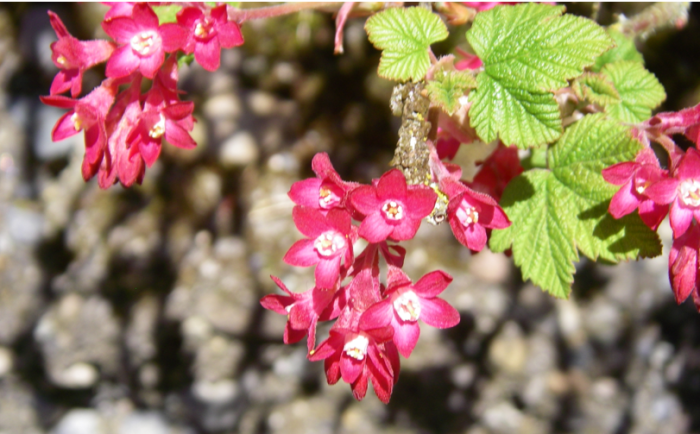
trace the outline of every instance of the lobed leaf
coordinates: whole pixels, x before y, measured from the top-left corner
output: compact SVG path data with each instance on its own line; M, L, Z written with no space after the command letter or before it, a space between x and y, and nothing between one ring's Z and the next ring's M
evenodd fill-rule
M523 276L557 297L567 297L569 292L574 270L573 261L579 260L576 249L593 260L600 258L612 262L628 259L657 256L661 253L661 245L657 234L649 229L635 213L616 221L607 212L610 199L617 189L605 182L601 174L602 169L616 163L633 160L643 145L632 138L629 129L612 120L604 118L604 114L588 115L569 128L548 154L549 170L536 169L525 173L511 183L505 190L501 204L513 223L506 230L493 230L490 247L496 251L504 251L512 244L515 263L522 268Z
M395 80L404 81L411 79L419 80L424 77L430 65L430 59L428 49L432 43L444 40L449 36L446 26L437 15L422 7L411 7L409 8L390 8L374 15L367 20L365 27L370 41L374 46L382 51L378 73L382 77Z
M530 3L516 6L501 6L478 14L471 29L467 33L467 38L484 65L484 70L477 78L478 88L472 92L473 105L470 110L471 123L483 141L491 141L499 135L506 144L516 144L520 149L552 142L561 135L561 122L557 104L550 92L567 85L569 79L579 76L585 67L593 64L596 58L613 46L612 41L602 28L589 19L569 15L561 16L565 8L539 4Z
M476 87L476 80L470 73L463 71L449 71L439 70L435 75L434 79L428 82L426 89L431 101L441 107L447 114L452 115L461 105L459 100L465 93L468 90Z
M667 98L663 87L652 73L646 70L641 63L634 61L619 61L605 65L600 72L609 78L619 93L621 101L608 105L605 109L606 113L613 118L623 122L634 123L643 122L651 117L651 111Z

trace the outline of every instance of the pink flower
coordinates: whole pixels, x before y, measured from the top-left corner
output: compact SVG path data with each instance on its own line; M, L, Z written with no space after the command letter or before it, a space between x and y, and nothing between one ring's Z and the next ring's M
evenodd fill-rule
M334 288L340 278L340 269L341 261L343 257L347 268L353 263L353 250L352 245L355 241L349 213L342 210L331 210L325 217L317 210L301 206L296 206L293 211L293 219L300 232L309 238L295 242L284 257L284 261L290 265L304 267L318 264L315 270L316 286L320 288Z
M463 70L467 69L472 70L477 69L483 66L482 60L477 56L473 54L467 52L459 48L454 49L461 58L461 59L455 62L455 68L458 70Z
M438 127L438 129L435 146L439 159L444 159L453 160L460 148L461 144L457 139L450 134L443 130L442 128Z
M441 271L434 271L425 275L414 285L401 269L390 266L385 294L386 298L365 311L360 320L360 324L365 327L380 327L390 325L394 330L393 341L396 345L400 354L408 359L416 344L420 334L419 319L431 326L438 328L448 328L457 325L460 320L458 311L442 299L437 297L452 281L452 277Z
M142 78L140 74L135 74L127 89L118 96L114 105L110 111L105 122L108 137L107 150L99 168L98 177L98 183L101 188L105 189L110 187L118 180L126 187L132 186L134 182L141 183L145 172L144 162L137 149L128 143L128 136L135 127L142 112L140 101L140 91Z
M461 183L455 182L441 182L441 188L450 198L447 210L449 224L455 236L460 243L474 251L481 251L486 244L487 240L486 229L502 229L507 227L511 224L506 214L492 197L472 190Z
M196 61L205 69L209 71L216 71L220 65L220 54L221 48L230 48L241 45L244 41L238 23L228 20L226 4L212 9L208 15L198 8L192 7L185 8L179 12L177 17L178 23L190 30L184 48L185 53L194 53Z
M667 178L668 171L661 169L653 151L649 148L645 148L637 156L634 162L625 162L617 164L603 170L602 175L607 182L616 185L623 185L610 201L609 212L614 218L618 219L639 209L639 214L644 223L655 231L668 212L668 205L657 204L646 195L646 189L653 184Z
M139 121L130 134L128 141L138 149L147 166L151 167L159 156L163 137L174 146L185 149L193 149L197 144L178 122L191 116L194 108L194 102L181 102L172 105L164 106L148 105L139 117Z
M388 239L397 240L407 240L413 238L419 227L422 219L432 212L438 196L430 188L423 186L407 186L403 173L397 169L392 169L384 174L379 180L376 186L361 186L354 190L350 196L350 201L353 207L361 214L366 216L360 227L360 236L372 243L377 243Z
M328 314L324 314L334 297L334 291L330 289L314 288L301 294L293 293L275 276L270 276L280 289L289 295L266 295L261 301L262 306L277 313L289 316L284 335L284 344L291 344L300 341L304 336L309 335L307 343L308 351L312 350L315 345L316 324L322 315L328 318Z
M700 223L700 153L694 148L689 148L679 163L671 178L664 179L648 187L645 192L648 197L658 204L665 205L671 203L670 222L675 238L680 237L690 226L694 217Z
M674 240L669 256L669 278L678 305L683 302L692 294L697 306L700 299L698 292L698 269L700 265L698 262L698 251L700 248L700 226L694 225L681 236Z
M187 30L178 24L170 23L159 26L157 16L148 5L139 3L133 7L133 17L117 17L102 23L103 28L107 34L120 44L124 44L117 48L107 62L106 73L107 77L125 77L138 69L146 78L153 79L164 60L164 53L175 51L183 47L187 37Z
M116 87L113 82L108 80L84 97L78 100L62 96L55 96L39 97L44 104L70 110L59 119L52 130L52 141L59 141L72 136L84 130L86 150L83 163L83 176L86 181L92 177L94 173L91 168L99 164L103 157L107 143L107 135L105 129L105 119L115 99Z
M72 98L77 97L81 92L84 71L108 59L114 50L114 44L103 40L81 41L70 35L58 15L49 11L50 22L59 39L51 44L53 62L60 70L52 82L50 90L51 95L60 94L70 89Z
M311 178L296 182L292 186L288 194L292 201L299 205L320 210L324 215L331 209L336 208L344 208L348 194L360 185L356 183L348 182L343 181L333 167L327 153L317 153L312 160L312 168L318 178Z
M360 328L346 329L341 328L331 329L329 338L322 342L316 350L310 352L309 360L314 361L324 360L326 374L328 384L335 384L341 378L352 387L354 397L359 400L364 397L367 389L368 379L372 382L378 397L386 404L389 400L395 379L398 377L399 365L398 355L390 342L392 335L392 327L384 327L373 329Z

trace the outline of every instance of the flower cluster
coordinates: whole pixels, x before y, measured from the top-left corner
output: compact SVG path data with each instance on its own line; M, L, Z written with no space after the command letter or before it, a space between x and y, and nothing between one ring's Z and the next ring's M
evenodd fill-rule
M178 86L178 54L193 54L196 61L209 71L215 71L220 65L220 49L241 45L243 41L238 22L228 20L227 5L211 7L204 3L185 4L177 16L177 22L161 23L153 9L145 3L114 3L106 15L101 27L114 41L81 41L72 36L56 14L49 12L51 23L59 39L51 45L52 59L59 71L52 83L49 96L41 98L45 104L69 110L55 125L52 134L53 141L62 140L83 131L85 138L85 154L82 166L83 178L88 180L97 175L99 186L106 189L118 180L126 187L142 180L146 167L151 167L160 154L163 139L175 146L188 149L197 146L190 134L194 126L193 103L181 101ZM106 78L98 87L81 97L83 74L87 70L106 61ZM144 78L150 80L151 88L143 94L141 89ZM70 90L70 97L59 95Z
M399 354L409 358L420 335L419 319L432 327L447 328L456 325L460 318L458 312L438 296L453 279L446 273L437 270L427 274L414 283L402 270L406 250L394 243L414 238L422 220L434 211L438 195L433 188L423 185L407 185L403 172L391 169L369 186L343 181L332 166L326 153L314 156L312 167L317 177L294 183L288 195L295 203L293 218L297 228L306 238L294 243L283 259L292 266L306 267L315 266L315 287L303 293L293 293L276 277L271 277L286 295L268 295L261 300L263 307L289 317L283 338L285 343L295 343L307 336L308 358L313 361L324 360L328 384L334 384L341 379L350 385L356 399L363 399L370 381L381 401L388 402L400 368ZM433 147L431 162L434 184L440 186L440 194L448 199L448 219L457 239L472 250L481 250L487 241L486 229L507 227L510 222L492 197L473 190L459 181L460 170L441 162ZM316 346L316 326L318 321L335 320L328 338ZM386 285L380 283L379 260L381 256L387 265ZM369 244L356 256L352 246L361 237Z
M620 218L637 210L642 221L654 231L668 214L674 239L669 258L669 277L677 302L682 303L691 295L700 311L700 296L698 276L698 251L700 246L700 153L694 146L684 151L673 142L671 134L684 133L697 147L700 128L700 105L679 112L658 114L640 126L636 132L641 142L647 145L637 156L634 162L620 163L603 170L602 174L607 182L621 186L610 202L609 211L614 218ZM669 165L668 170L662 168L654 152L649 146L652 141L660 143L669 154Z

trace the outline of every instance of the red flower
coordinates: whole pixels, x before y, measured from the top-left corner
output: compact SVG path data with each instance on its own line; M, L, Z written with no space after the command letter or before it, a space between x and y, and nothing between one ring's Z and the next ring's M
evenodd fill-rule
M672 178L664 179L648 187L645 191L648 197L658 204L665 205L671 203L670 222L675 238L680 237L690 226L694 217L700 223L700 153L694 148L690 148L681 159L674 173Z
M98 179L99 186L104 189L108 188L115 183L117 179L125 186L129 187L135 182L140 183L145 173L145 167L144 162L137 148L130 146L127 139L130 133L135 127L142 112L140 101L140 90L142 78L140 74L136 74L126 90L119 95L105 122L108 137L107 150L99 168Z
M366 217L361 223L359 235L370 242L377 243L388 239L397 240L407 240L413 238L419 227L422 219L432 213L437 196L430 188L423 186L407 186L403 173L397 169L392 169L384 174L379 180L376 186L362 186L354 190L350 196L350 202L357 211Z
M221 48L230 48L244 44L244 40L238 24L228 20L226 4L212 9L208 16L201 9L193 7L185 8L179 12L177 17L178 23L188 29L189 34L183 50L187 53L194 53L195 59L205 70L214 71L220 67L220 54Z
M183 47L187 37L187 30L178 24L170 23L158 26L158 18L151 8L145 4L138 4L133 7L132 17L117 17L102 23L103 28L107 34L120 44L124 44L117 48L107 62L106 73L107 77L124 77L137 70L149 79L153 79L164 60L164 53L175 51Z
M116 87L115 83L111 81L105 81L102 85L96 88L86 96L78 100L62 96L55 96L39 97L44 104L70 110L59 119L52 130L52 141L59 141L72 136L84 130L86 150L83 163L83 176L86 181L94 175L94 171L89 168L98 166L102 159L106 148L107 136L105 129L105 119L115 99Z
M104 4L110 7L110 8L105 15L105 20L107 21L119 17L131 17L133 13L133 9L136 4L135 2L101 2Z
M449 224L455 236L460 243L474 251L481 251L486 244L487 240L486 228L504 229L511 224L506 214L492 197L472 190L461 183L448 179L441 183L441 189L447 194L450 199L447 210Z
M317 210L297 205L293 210L293 219L300 232L309 238L295 242L284 257L284 261L290 265L304 267L311 266L317 264L315 272L316 286L320 288L334 288L340 278L340 270L341 260L344 256L346 267L350 267L353 261L353 250L352 245L355 241L349 213L342 210L331 210L326 217Z
M700 226L694 224L686 233L674 241L669 256L669 278L678 305L683 302L692 294L697 306L700 299L698 292L698 269L700 265L698 262L698 251L700 248Z
M617 164L603 170L602 175L606 181L612 184L622 186L610 201L609 212L614 218L618 219L639 209L639 214L644 223L655 231L668 212L668 205L657 204L646 195L646 189L653 184L667 178L668 171L661 169L652 149L646 148L639 153L634 162L626 162Z
M293 293L275 276L270 276L280 289L289 295L268 295L262 298L261 305L265 308L283 315L289 315L284 335L284 344L296 343L308 334L307 346L309 353L315 345L316 324L321 316L328 317L328 313L324 314L334 297L334 290L324 289L316 287L301 294Z
M359 400L364 397L367 389L368 379L372 381L378 397L386 404L389 400L393 386L398 377L399 365L398 355L392 347L390 342L392 335L391 326L373 329L356 328L352 330L343 328L331 329L329 338L320 344L318 348L310 353L309 360L314 361L325 360L324 365L328 384L335 384L341 378L352 387L354 397Z
M360 184L343 181L333 167L327 153L317 153L312 160L312 168L318 178L311 178L296 182L292 186L288 194L292 201L299 205L320 210L323 214L327 214L328 210L335 208L344 208L348 193L357 188Z
M363 313L359 323L365 327L380 327L389 325L394 329L393 340L402 356L408 358L417 343L420 333L420 328L417 322L419 318L428 325L438 328L448 328L457 325L460 320L458 311L442 299L437 297L452 281L452 277L441 271L436 271L426 274L414 285L401 269L390 266L388 276L387 288L385 292L386 298L380 302L375 304Z
M667 112L659 113L644 123L648 128L652 128L668 136L679 133L683 134L697 145L700 143L700 103L698 105L675 112Z
M52 60L60 70L52 82L50 90L51 95L60 94L70 89L73 99L81 93L83 75L84 71L108 59L114 50L114 44L104 40L81 41L70 35L60 18L53 12L49 11L50 22L59 39L51 44Z

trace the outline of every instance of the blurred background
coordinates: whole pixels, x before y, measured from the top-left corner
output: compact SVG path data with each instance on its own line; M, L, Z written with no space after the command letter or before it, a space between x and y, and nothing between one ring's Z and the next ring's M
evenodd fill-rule
M292 203L285 195L294 181L311 176L310 161L316 152L327 152L345 180L368 182L388 169L400 121L390 115L388 103L393 84L377 77L378 53L367 43L363 18L348 20L344 56L333 56L334 23L329 14L304 12L290 17L246 23L244 46L223 52L221 70L209 74L195 64L182 70L180 86L195 103L197 149L186 152L165 144L159 163L147 171L142 187L101 189L81 179L82 134L55 144L50 139L51 128L64 111L40 104L56 71L48 47L55 38L46 13L49 8L62 18L71 33L81 39L105 38L99 25L107 7L96 4L13 4L0 4L0 434L381 433L555 433L636 434L700 432L700 317L691 302L676 307L667 278L667 256L612 267L581 260L571 300L554 300L522 279L509 258L484 251L474 257L452 237L449 227L423 225L415 239L407 243L406 271L414 280L434 269L446 270L455 280L442 296L461 311L461 325L443 332L425 326L412 358L405 360L390 405L383 405L370 390L362 403L353 399L348 385L327 386L322 364L307 362L305 345L282 345L285 317L261 309L258 299L277 290L268 275L277 274L292 290L303 291L313 286L313 269L294 269L281 262L286 249L299 237L291 218ZM692 9L687 27L657 33L639 45L649 69L658 76L669 96L661 110L675 110L700 102L700 11ZM635 15L645 4L602 4L598 21L609 25L616 14ZM469 145L456 157L467 168L485 153L483 145ZM453 29L451 39L435 47L439 55L465 43L464 29ZM85 77L84 90L100 84L102 71L92 70ZM573 4L569 11L590 16L591 4ZM671 233L666 222L660 230L667 255Z

